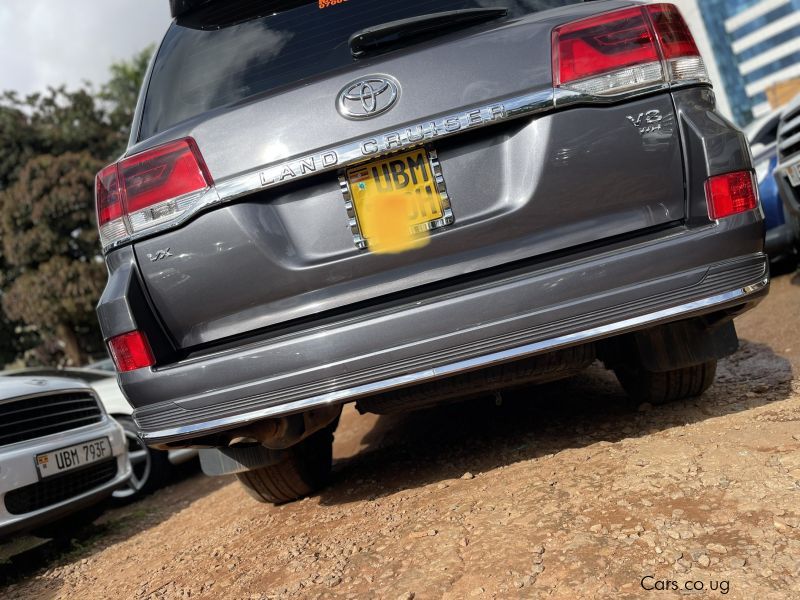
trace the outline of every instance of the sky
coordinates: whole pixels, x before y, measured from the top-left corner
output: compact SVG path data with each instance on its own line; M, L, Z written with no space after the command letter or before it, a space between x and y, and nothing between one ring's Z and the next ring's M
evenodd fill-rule
M25 94L64 84L74 89L86 79L99 87L108 77L108 68L111 63L128 58L148 45L160 41L170 22L168 0L0 0L0 90L14 90Z

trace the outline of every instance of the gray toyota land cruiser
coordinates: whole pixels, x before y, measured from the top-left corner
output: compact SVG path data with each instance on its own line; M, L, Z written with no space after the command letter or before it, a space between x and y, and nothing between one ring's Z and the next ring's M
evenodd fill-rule
M171 0L173 20L145 77L126 155L96 176L97 217L110 279L97 309L102 329L144 441L157 448L201 447L206 473L233 473L261 501L284 502L312 493L330 476L333 433L343 404L356 401L359 411L383 414L411 410L503 388L570 376L599 358L637 402L661 403L701 394L713 381L717 360L738 348L732 317L753 306L769 289L763 226L748 145L741 132L716 111L714 92L688 27L674 5L625 1L531 0Z

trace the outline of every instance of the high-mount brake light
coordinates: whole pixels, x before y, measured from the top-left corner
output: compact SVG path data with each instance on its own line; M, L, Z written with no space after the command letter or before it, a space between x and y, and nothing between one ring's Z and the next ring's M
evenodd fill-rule
M610 96L642 89L654 88L684 81L709 81L705 66L689 29L677 8L671 4L656 4L618 10L563 25L555 29L553 35L553 77L555 86L594 96Z
M738 171L709 178L706 183L706 196L708 207L709 219L715 220L727 217L754 209L758 206L757 185L754 175L751 171Z
M102 246L106 248L159 225L175 221L188 212L213 185L213 181L196 144L192 138L184 138L154 148L124 159L101 170L96 177L96 204L98 224Z

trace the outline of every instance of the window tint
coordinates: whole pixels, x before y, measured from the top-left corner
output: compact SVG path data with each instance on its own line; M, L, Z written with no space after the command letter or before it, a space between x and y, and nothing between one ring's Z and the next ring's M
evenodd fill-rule
M354 63L348 44L349 37L358 30L395 20L437 12L473 8L508 8L510 19L545 9L576 3L582 0L345 0L318 0L314 2L241 0L212 3L209 7L173 23L167 33L157 56L147 93L139 138L145 139L183 120L224 105Z

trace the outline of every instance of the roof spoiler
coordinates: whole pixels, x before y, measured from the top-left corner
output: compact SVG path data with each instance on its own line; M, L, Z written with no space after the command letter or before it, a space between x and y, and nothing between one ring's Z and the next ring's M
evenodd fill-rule
M171 16L175 18L182 16L191 11L213 2L215 0L169 0Z
M316 3L316 0L169 0L171 15L181 26L201 30L217 30L236 25L252 19L266 16L294 8L303 4ZM212 10L203 10L207 8Z

